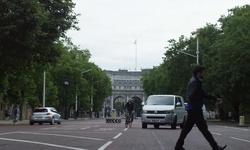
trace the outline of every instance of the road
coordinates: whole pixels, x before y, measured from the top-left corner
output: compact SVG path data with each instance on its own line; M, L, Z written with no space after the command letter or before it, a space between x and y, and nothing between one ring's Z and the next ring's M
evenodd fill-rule
M36 149L37 150L44 150L46 149L53 150L114 150L173 150L176 141L179 135L181 130L180 128L174 129L170 129L170 126L162 126L158 129L154 129L152 125L148 125L148 129L142 129L141 124L139 119L135 119L131 128L125 128L124 121L123 119L121 123L106 123L105 119L92 119L88 120L69 120L63 121L61 125L52 125L46 124L40 125L36 124L32 126L27 124L13 125L8 125L0 126L0 150L17 150L21 149L30 150ZM228 124L209 124L209 129L218 143L222 145L225 144L228 146L226 150L248 150L250 146L250 129L246 127L238 127ZM188 150L211 150L211 148L205 139L195 126L186 139L184 147Z

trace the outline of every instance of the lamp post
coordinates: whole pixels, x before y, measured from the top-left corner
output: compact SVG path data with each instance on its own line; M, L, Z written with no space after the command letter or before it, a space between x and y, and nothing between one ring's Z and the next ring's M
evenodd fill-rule
M77 101L78 103L77 97L77 93L76 91L76 95L75 108L76 113L77 111ZM93 69L90 69L83 71L82 74L86 73L92 70Z
M196 51L197 57L196 55L197 59L197 65L199 65L199 39L198 38L199 34L199 30L198 28L196 32L197 36L196 34L197 38L197 47Z
M102 80L98 80L100 81L97 81L92 84L91 91L91 107L90 111L89 115L90 113L90 118L93 118L92 114L93 110L93 91L94 93L93 85L96 83L100 82Z
M68 120L68 115L67 111L68 113L67 106L67 88L69 84L70 83L66 80L64 83L64 84L66 88L66 96L65 100L64 113L64 119L67 120Z
M175 51L177 51L184 54L188 55L192 57L195 57L197 60L197 65L199 65L199 41L198 37L199 33L199 29L197 29L196 35L197 33L197 38L196 45L197 43L196 52L196 56L182 51L178 50ZM165 48L166 48L166 47L165 46Z

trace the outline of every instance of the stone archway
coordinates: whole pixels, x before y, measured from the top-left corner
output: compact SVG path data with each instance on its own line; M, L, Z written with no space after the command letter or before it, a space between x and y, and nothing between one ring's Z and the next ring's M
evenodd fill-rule
M118 116L122 116L121 115L123 112L126 101L126 99L122 96L118 96L114 98L113 103L113 109L117 110L116 111L116 113Z
M141 116L142 108L142 102L141 98L140 98L136 96L134 97L132 97L135 107L135 115L136 117L140 117Z

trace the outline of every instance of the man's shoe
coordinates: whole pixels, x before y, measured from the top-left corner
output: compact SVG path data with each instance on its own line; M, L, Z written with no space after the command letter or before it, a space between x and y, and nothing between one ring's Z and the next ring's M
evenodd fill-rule
M226 145L224 146L219 146L215 149L212 150L223 150L228 146Z
M182 147L175 147L175 150L186 150Z

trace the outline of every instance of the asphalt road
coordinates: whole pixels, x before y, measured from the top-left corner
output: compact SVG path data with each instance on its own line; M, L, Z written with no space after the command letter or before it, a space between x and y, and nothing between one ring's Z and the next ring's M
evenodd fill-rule
M89 120L71 120L63 121L61 125L52 125L46 124L40 125L36 124L32 126L25 123L24 124L10 125L0 125L0 150L49 150L95 150L168 150L173 150L177 139L181 130L180 128L175 129L171 129L170 126L162 126L158 129L154 129L152 125L148 125L148 129L142 129L140 119L135 119L131 128L125 128L124 121L123 119L121 123L106 123L105 119L91 119ZM222 145L226 144L228 146L226 150L248 150L250 146L250 129L247 127L238 127L233 124L226 124L217 122L209 123L209 129L218 143ZM211 150L211 148L205 139L195 126L186 139L184 147L188 150Z

